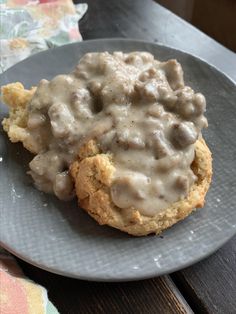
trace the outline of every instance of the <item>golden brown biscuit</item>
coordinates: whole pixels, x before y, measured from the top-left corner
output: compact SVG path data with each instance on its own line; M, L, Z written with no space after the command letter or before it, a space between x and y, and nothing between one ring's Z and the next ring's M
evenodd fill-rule
M34 153L35 153L34 149L28 140L28 135L26 129L27 125L28 117L27 105L31 99L36 89L34 86L30 90L24 89L24 87L21 83L17 82L6 85L1 88L2 101L9 107L9 117L2 120L3 129L6 131L11 142L15 143L16 142L22 142L25 148Z
M173 204L169 208L164 210L153 217L148 217L141 214L137 209L133 208L121 209L113 204L110 194L110 188L113 174L115 169L112 163L112 156L104 154L97 154L98 150L95 143L91 141L81 149L78 160L72 164L70 170L75 182L76 191L79 201L79 205L83 208L101 225L105 224L116 228L136 236L141 236L153 233L159 234L160 232L186 217L198 207L203 207L206 193L208 191L212 175L212 162L211 153L203 139L199 139L195 145L195 158L191 168L197 177L197 181L191 188L188 197L183 200L178 201ZM87 158L85 153L87 150Z

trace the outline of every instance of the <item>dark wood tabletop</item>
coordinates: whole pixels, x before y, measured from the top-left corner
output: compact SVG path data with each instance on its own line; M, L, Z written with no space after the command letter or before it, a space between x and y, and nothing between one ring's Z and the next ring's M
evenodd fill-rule
M19 262L27 276L38 283L43 285L49 292L49 297L61 313L164 313L236 313L236 236L217 252L208 258L190 267L172 274L152 279L140 281L123 283L96 283L67 278L44 271L19 260ZM235 54L156 3L150 0L86 0L89 8L85 16L80 22L80 30L84 39L119 37L137 38L155 42L160 42L192 53L202 58L216 66L236 81L236 58Z

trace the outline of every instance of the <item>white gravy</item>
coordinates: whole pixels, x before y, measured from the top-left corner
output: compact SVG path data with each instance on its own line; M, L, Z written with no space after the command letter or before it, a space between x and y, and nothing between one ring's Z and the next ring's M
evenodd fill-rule
M207 126L207 121L203 114L206 106L205 99L202 94L194 92L191 88L184 85L182 68L174 59L166 62L158 62L151 54L144 52L136 52L128 53L116 52L112 54L105 53L88 53L82 58L74 71L66 75L58 75L50 81L44 80L40 82L34 95L28 106L29 115L27 131L37 154L30 163L30 173L34 180L37 188L48 193L53 193L59 198L65 200L71 199L74 195L74 190L72 181L68 171L69 166L77 156L80 145L90 139L95 139L102 152L108 152L112 154L116 170L111 188L111 196L114 203L121 208L127 208L131 207L139 209L144 215L151 216L166 208L172 203L185 197L196 178L190 167L194 157L194 145L200 134L202 128Z

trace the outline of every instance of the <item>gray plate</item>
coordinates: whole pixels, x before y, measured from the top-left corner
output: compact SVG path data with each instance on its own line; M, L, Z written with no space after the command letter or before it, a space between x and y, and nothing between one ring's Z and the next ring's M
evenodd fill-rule
M207 115L209 122L209 128L203 133L213 153L214 161L214 174L212 186L208 194L205 207L163 233L163 237L151 236L140 238L132 237L108 227L101 227L77 206L76 202L64 203L51 196L41 193L34 188L26 174L28 163L32 156L25 151L20 144L11 144L1 129L0 138L0 173L1 177L0 186L0 235L1 245L16 255L33 264L47 270L68 276L91 280L106 281L119 281L141 279L172 272L196 262L212 253L236 233L236 173L235 169L236 149L236 138L235 134L236 122L236 89L234 83L214 68L194 57L182 52L166 47L138 41L113 39L115 40L99 40L82 42L47 51L33 56L11 68L1 76L1 85L11 82L22 81L27 88L44 78L50 79L57 74L71 71L82 55L88 51L121 50L125 51L144 50L149 51L162 61L171 58L177 58L183 66L185 73L185 81L197 91L201 91L207 98ZM1 106L1 118L8 112Z

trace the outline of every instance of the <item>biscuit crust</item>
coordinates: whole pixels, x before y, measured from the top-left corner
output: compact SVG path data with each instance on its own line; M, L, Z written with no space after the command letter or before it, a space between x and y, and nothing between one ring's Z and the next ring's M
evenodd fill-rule
M34 93L35 93L36 87L33 87L29 90L25 89L21 83L17 82L16 83L12 83L1 87L2 100L9 108L9 117L3 119L2 123L4 131L7 132L10 141L14 143L18 142L22 142L25 148L31 152L36 154L36 152L29 140L29 135L26 129L27 128L28 114L27 105L32 98Z
M212 174L212 163L211 152L202 138L195 143L195 158L191 168L197 177L195 184L191 187L188 195L185 199L175 202L168 208L160 212L156 215L152 217L142 215L138 209L132 208L120 209L112 201L110 193L110 189L112 181L112 176L115 170L112 160L112 156L105 154L99 154L96 144L92 141L88 142L82 149L78 159L70 166L70 172L75 182L76 193L79 201L79 205L86 210L88 214L92 217L101 225L108 225L135 236L143 236L153 233L158 234L186 217L197 208L204 207L205 197L210 185ZM87 150L87 158L85 153Z

